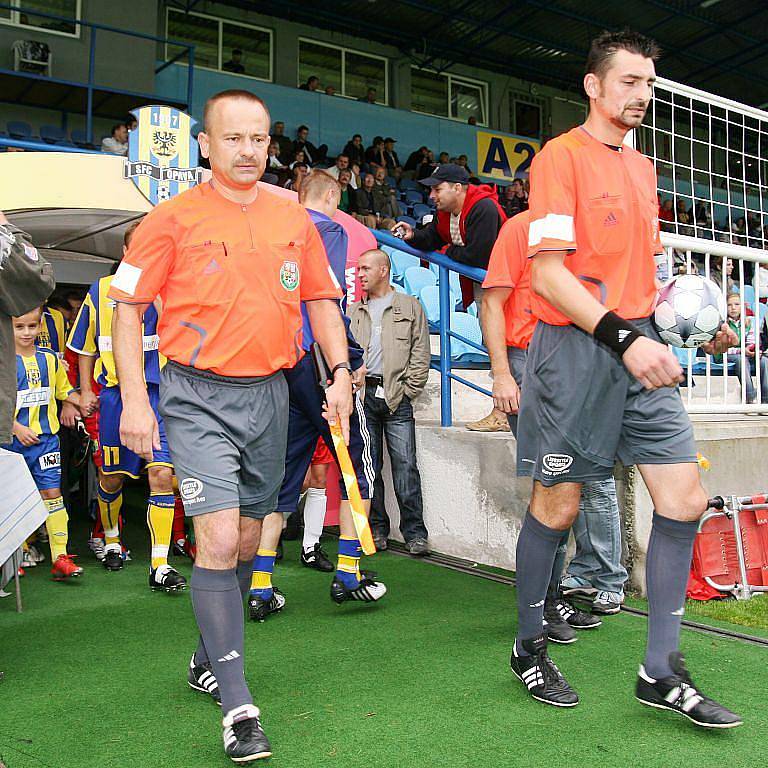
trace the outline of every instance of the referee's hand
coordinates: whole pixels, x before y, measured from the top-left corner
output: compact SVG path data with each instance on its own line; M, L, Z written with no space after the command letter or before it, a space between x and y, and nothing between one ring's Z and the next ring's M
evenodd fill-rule
M625 366L632 375L649 391L663 387L674 387L684 380L682 369L679 363L667 346L642 335L632 343L624 353L622 359Z
M147 403L128 404L124 403L120 423L120 438L123 445L149 463L153 460L153 449L160 450L161 447L157 420L151 406Z
M335 374L334 381L325 391L324 417L332 427L337 422L340 426L345 443L349 445L349 419L353 409L352 381L350 373L345 369L338 369Z
M492 395L495 408L506 414L515 414L519 412L520 392L519 388L511 373L509 374L495 375L493 380Z

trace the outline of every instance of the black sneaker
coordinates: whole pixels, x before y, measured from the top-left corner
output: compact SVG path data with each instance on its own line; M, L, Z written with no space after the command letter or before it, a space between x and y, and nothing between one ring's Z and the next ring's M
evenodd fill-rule
M314 548L308 551L302 550L300 558L301 562L304 566L324 572L331 572L335 569L333 564L328 558L326 554L322 549L320 544L316 543Z
M353 589L346 587L342 581L337 578L333 579L330 590L331 599L337 604L341 604L346 601L351 601L374 602L379 600L386 594L387 590L386 586L381 582L375 581L364 576L360 581L358 586Z
M223 731L224 751L234 762L243 763L270 757L272 753L270 744L262 729L259 718L260 714L258 707L251 705L243 705L227 713L223 720Z
M221 706L221 698L217 680L212 670L212 667L209 661L199 664L195 663L194 653L189 663L188 679L188 683L191 688L197 691L210 695L217 705Z
M257 595L251 594L248 600L249 616L252 621L264 622L269 615L279 613L284 607L286 603L285 595L278 589L273 587L273 593L271 599L266 601Z
M102 563L107 571L118 571L122 569L124 564L124 561L120 550L107 549L105 553Z
M683 715L697 725L706 728L726 729L740 726L743 721L738 715L700 693L692 681L686 667L683 655L679 652L672 652L668 658L673 672L670 676L656 680L650 677L641 664L636 687L636 698L642 703L651 707L670 710Z
M602 620L596 616L578 609L569 601L561 597L558 597L553 600L553 607L563 621L576 630L591 629L601 626Z
M543 629L550 641L559 644L571 644L577 641L576 631L563 619L556 606L555 601L548 598L545 602L544 610Z
M540 636L522 641L523 648L531 655L518 657L515 646L510 660L510 664L513 672L523 683L532 697L537 700L550 705L560 707L575 707L579 701L578 695L570 686L554 663L547 654L547 639L541 634Z
M171 592L184 590L187 585L186 578L168 564L164 564L155 569L150 569L149 580L149 585L152 591L161 591Z

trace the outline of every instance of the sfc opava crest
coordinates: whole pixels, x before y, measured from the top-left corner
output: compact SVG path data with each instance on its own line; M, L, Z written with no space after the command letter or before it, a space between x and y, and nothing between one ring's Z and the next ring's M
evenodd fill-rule
M195 122L190 116L173 107L158 105L152 105L131 111L137 121L137 128L129 134L128 153L124 167L124 178L131 179L144 196L155 205L191 188L202 180L202 169L198 167L198 142L191 134L191 129Z
M281 285L288 291L293 291L299 286L300 278L299 266L295 261L285 260L281 267L279 276Z

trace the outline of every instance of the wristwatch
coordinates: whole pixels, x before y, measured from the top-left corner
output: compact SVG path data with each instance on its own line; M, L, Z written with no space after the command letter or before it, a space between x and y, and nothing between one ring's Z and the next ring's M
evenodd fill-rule
M352 371L350 363L345 361L339 363L334 366L331 372L331 377L334 378L336 371L340 369L344 369L348 371L351 375Z

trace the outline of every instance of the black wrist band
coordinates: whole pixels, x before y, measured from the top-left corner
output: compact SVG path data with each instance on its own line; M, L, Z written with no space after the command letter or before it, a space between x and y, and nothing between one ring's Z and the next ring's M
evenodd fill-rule
M337 370L342 369L346 369L351 375L352 371L351 366L349 362L344 361L337 364L332 368L331 375L332 379L334 377Z
M600 320L594 330L593 335L595 339L603 343L611 349L621 358L632 343L643 334L636 326L620 317L614 311L608 311Z

